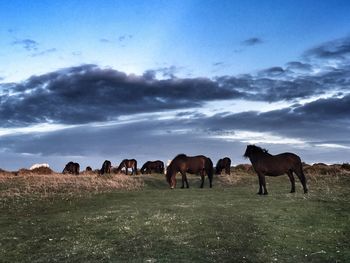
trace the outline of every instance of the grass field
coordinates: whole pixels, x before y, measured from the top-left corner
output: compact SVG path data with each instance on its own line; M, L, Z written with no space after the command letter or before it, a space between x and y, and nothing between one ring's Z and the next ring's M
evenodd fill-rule
M299 181L295 194L289 194L290 186L287 176L276 178L267 178L269 196L256 196L258 186L256 177L252 175L215 179L213 189L209 189L206 181L205 189L199 189L199 177L190 176L190 189L169 190L162 175L140 176L144 183L142 190L127 191L119 190L104 193L69 195L61 194L43 197L34 195L3 197L0 206L0 262L7 262L350 262L350 175L313 177L309 181L310 194L304 195Z

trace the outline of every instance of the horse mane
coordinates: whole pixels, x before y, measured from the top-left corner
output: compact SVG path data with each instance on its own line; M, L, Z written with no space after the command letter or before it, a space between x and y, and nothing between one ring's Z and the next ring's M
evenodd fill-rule
M268 150L264 148L254 145L250 145L253 152L256 153L268 153Z
M268 150L255 145L248 145L246 151L243 156L246 158L249 158L253 156L251 155L261 154L272 155L268 153Z

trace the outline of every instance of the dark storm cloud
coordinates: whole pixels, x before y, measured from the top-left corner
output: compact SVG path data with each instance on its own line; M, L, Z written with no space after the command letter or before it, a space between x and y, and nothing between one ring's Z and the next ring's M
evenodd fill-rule
M235 88L238 91L244 94L244 99L255 101L263 101L272 102L284 100L293 100L299 98L306 98L315 95L323 94L329 87L321 85L320 81L313 78L308 79L306 78L298 78L290 80L274 79L273 76L266 76L262 75L256 78L249 75L236 77L220 77L216 79L220 86Z
M253 38L249 38L241 42L242 45L247 46L252 46L260 44L264 43L262 42L264 41L260 38L256 37L251 37Z
M30 51L36 51L38 49L39 43L34 40L30 39L19 39L21 40L16 40L12 42L12 45L18 45L22 46L25 50Z
M124 114L148 112L175 109L189 108L202 105L205 101L219 99L235 98L242 97L241 93L231 88L221 87L215 82L207 78L180 79L174 78L163 80L148 79L143 76L128 75L122 72L110 69L102 69L92 65L83 65L85 66L74 67L38 76L33 76L23 83L5 84L1 85L4 94L0 96L0 112L2 127L20 126L51 121L55 123L76 124L110 120Z
M92 125L85 125L58 131L46 133L36 133L21 135L9 135L0 137L0 143L3 149L9 149L12 153L42 156L46 158L53 156L63 156L61 163L54 161L63 167L65 161L79 160L77 156L87 156L81 159L83 166L91 165L95 167L100 165L105 158L111 159L114 165L124 158L135 158L142 162L153 159L161 159L165 161L172 158L177 154L183 152L190 155L205 154L216 160L225 155L232 156L235 164L243 162L242 155L247 142L242 142L247 138L238 139L228 142L222 139L215 138L216 135L224 135L240 130L260 132L265 132L285 138L299 138L307 142L311 147L315 147L319 144L339 144L350 148L350 140L348 136L350 129L350 110L348 106L350 101L350 94L342 98L334 98L322 99L306 104L262 113L256 112L243 112L234 114L226 113L207 117L194 111L189 111L178 114L176 118L161 120L151 117L152 120L143 120L131 123L109 125L96 127ZM304 150L296 145L283 145L282 141L280 145L267 147L276 153L294 149L303 156L307 156L307 161L318 161L325 160L343 161L347 160L333 149L311 151L310 148ZM100 156L94 159L90 156ZM94 160L88 164L87 160ZM325 109L336 108L329 111Z
M303 55L307 58L328 59L343 59L347 58L350 54L350 37L346 37L344 38L343 38L328 42L315 47L308 50Z
M285 100L293 101L330 92L346 93L350 86L350 67L344 64L340 67L330 68L316 75L305 75L294 77L288 77L289 71L279 67L268 68L256 76L248 75L218 77L214 79L202 78L178 78L174 75L180 68L173 66L146 71L142 76L130 75L111 69L102 69L94 65L86 65L68 68L42 75L32 77L21 83L0 83L0 115L1 127L22 126L33 124L50 122L68 124L78 124L111 120L121 115L177 109L185 109L203 106L206 102L215 100L238 99L273 102ZM156 79L158 73L167 79Z
M350 130L350 94L341 98L335 98L321 99L302 105L295 105L289 108L265 112L261 113L252 111L233 114L217 114L212 117L198 121L197 125L204 127L210 127L213 131L217 130L218 132L235 129L265 132L270 132L276 134L297 138L302 138L310 140L331 140L335 141L344 140L350 145L350 140L348 137Z

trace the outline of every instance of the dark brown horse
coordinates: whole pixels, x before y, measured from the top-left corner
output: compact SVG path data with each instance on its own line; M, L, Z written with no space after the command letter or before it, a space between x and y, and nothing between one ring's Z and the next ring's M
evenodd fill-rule
M67 163L63 171L61 172L64 174L70 174L79 175L80 167L81 166L77 163L70 161L71 162Z
M287 174L290 180L291 184L291 193L295 193L295 180L293 175L293 171L297 175L304 189L304 193L308 193L308 189L306 183L306 178L303 172L302 167L302 163L300 157L292 153L282 153L277 155L273 155L269 154L267 150L254 145L248 145L244 154L244 157L249 158L256 173L257 173L259 180L259 190L258 194L262 194L267 195L265 176L277 176Z
M158 160L156 161L148 161L142 166L141 170L140 170L142 174L146 174L144 173L150 174L153 172L151 171L158 173L164 173L164 163L162 161Z
M132 170L132 174L136 175L137 173L137 161L134 159L124 159L120 164L117 169L118 172L122 172L121 171L124 167L125 171L126 176L128 173L128 168L131 168Z
M182 184L181 188L184 188L184 183L186 183L186 187L189 188L189 185L187 179L186 173L196 174L200 174L201 178L201 188L203 188L204 182L204 177L206 173L209 179L210 188L212 187L213 169L213 165L212 161L208 158L202 155L191 157L184 154L180 154L175 157L167 168L166 177L167 181L172 189L176 187L176 175L179 171L182 176Z
M216 166L216 170L215 174L221 174L222 170L225 170L225 173L229 175L230 175L231 159L227 157L222 158L224 159L219 159Z
M101 170L100 168L99 174L103 175L104 174L110 174L111 170L111 162L109 160L105 160L103 164Z

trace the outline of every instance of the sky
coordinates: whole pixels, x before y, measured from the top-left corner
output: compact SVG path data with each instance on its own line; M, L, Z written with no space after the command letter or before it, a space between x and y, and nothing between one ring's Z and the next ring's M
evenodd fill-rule
M225 156L231 157L233 164L250 162L242 157L248 143L268 148L270 153L295 152L306 162L344 163L350 161L350 1L224 1L195 0L149 1L126 1L90 0L56 1L2 0L0 4L0 96L0 168L10 170L29 167L35 163L49 163L54 170L61 171L69 160L79 162L83 169L88 165L98 169L107 158L116 166L124 158L136 158L141 166L144 161L160 159L165 162L181 152L190 155L204 154L215 162Z

